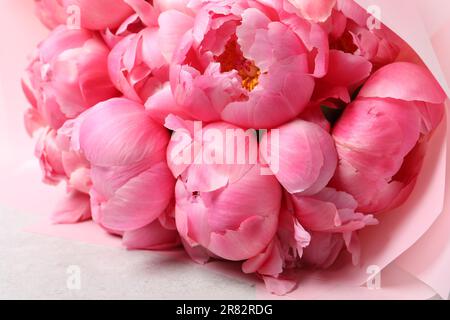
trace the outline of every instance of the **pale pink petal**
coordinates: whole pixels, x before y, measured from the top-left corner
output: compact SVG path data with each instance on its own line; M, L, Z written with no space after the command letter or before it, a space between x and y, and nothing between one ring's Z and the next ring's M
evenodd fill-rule
M336 3L336 8L340 11L347 17L351 19L361 26L367 26L368 16L369 18L369 13L361 6L356 2L353 0L337 0Z
M177 232L173 230L169 230L165 228L160 224L159 220L157 220L142 228L136 230L128 231L124 233L122 242L125 247L129 249L146 250L165 250L174 248L180 245L181 243Z
M263 276L263 279L266 287L269 292L276 295L283 296L290 292L294 290L298 283L298 281L293 279L280 277Z
M62 224L70 224L80 222L87 220L91 218L91 213L90 206L89 195L77 191L73 191L67 194L66 194L64 198L59 201L57 208L53 213L51 219L53 223Z
M194 19L191 17L181 12L172 9L161 13L158 19L159 25L160 26L159 33L159 46L163 55L168 61L172 61L173 51L177 48L179 44L181 39L187 31L193 27L194 23Z
M323 22L327 20L331 14L332 10L336 3L336 0L323 0L319 1L315 0L289 0L289 2L297 8L302 16L306 18L315 22Z

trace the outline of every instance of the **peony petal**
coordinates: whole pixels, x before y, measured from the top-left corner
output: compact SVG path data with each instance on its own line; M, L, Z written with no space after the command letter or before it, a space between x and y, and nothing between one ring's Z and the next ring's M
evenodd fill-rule
M222 189L212 192L205 192L193 193L187 190L183 182L179 179L176 189L176 215L177 227L183 239L191 241L191 245L199 244L217 256L235 261L248 259L256 255L267 247L275 234L281 202L281 189L274 176L261 176L259 166L255 166L244 177ZM253 244L246 248L238 244L244 242Z
M261 128L270 129L282 124L297 117L306 107L312 95L314 86L314 82L313 78L305 73L304 68L304 57L293 57L272 65L267 75L260 76L260 83L255 90L250 93L248 101L239 101L228 104L222 112L221 116L223 120L245 128Z
M62 224L70 224L84 221L90 219L91 215L90 204L88 195L77 191L73 191L67 194L66 194L64 198L58 203L57 208L53 213L51 219L53 223Z
M243 273L254 273L256 272L262 275L277 276L283 272L283 265L284 263L279 242L276 238L266 249L266 250L254 257L244 262L242 266Z
M263 276L263 279L266 287L269 292L276 295L283 296L290 292L294 290L298 283L298 281L293 279L278 277L279 278L268 276Z
M329 69L327 75L322 79L330 85L337 85L346 87L360 83L370 75L372 70L372 65L369 61L362 57L336 50L330 50L329 63Z
M161 215L170 203L173 193L175 182L166 164L160 163L131 179L115 192L113 197L101 205L101 212L100 223L107 228L115 230L122 230L127 231L139 229L151 223Z
M119 26L127 17L133 13L132 8L126 4L124 0L63 0L66 7L68 8L75 6L80 10L81 25L83 28L95 30L100 30L108 28L113 29ZM108 7L108 11L104 9Z
M408 101L422 101L437 104L441 104L445 101L446 97L445 93L431 73L424 67L412 63L404 62L397 62L386 66L377 71L366 83L360 93L361 97L393 98Z
M165 83L163 87L156 91L145 103L145 107L148 111L149 116L155 121L163 126L165 123L165 121L168 115L175 115L187 120L191 119L189 115L185 111L182 107L177 104L173 96L169 83Z
M159 33L159 46L163 55L167 61L171 61L174 51L178 46L183 35L194 26L194 19L191 17L181 12L170 9L172 10L165 11L161 13L158 19L159 25L160 26Z
M311 233L312 238L309 246L304 249L304 254L302 259L305 263L309 265L317 268L326 269L330 267L336 260L341 252L344 246L343 236L339 234L316 232Z
M301 120L297 120L279 128L279 141L273 141L271 132L261 140L261 153L269 165L272 171L283 186L292 194L296 193L313 194L325 187L333 175L337 164L337 155L335 147L331 137L328 133L318 126L312 123Z
M125 247L129 249L144 250L165 250L174 248L180 245L180 241L177 231L169 230L163 227L158 220L157 220L142 228L135 230L131 231L127 231L124 233L122 242Z
M419 139L420 131L420 115L414 104L406 102L387 99L358 99L346 108L342 116L334 127L333 134L340 159L345 159L357 170L365 174L374 174L389 179L400 169L403 159L413 148Z
M319 1L315 0L288 0L293 5L299 10L301 15L307 19L311 20L315 22L324 22L330 17L332 10L336 4L336 0L323 0Z
M93 165L106 167L109 166L130 165L142 161L147 157L159 154L163 157L165 147L167 146L169 137L167 131L162 127L153 122L150 117L145 111L143 106L132 101L119 98L121 99L112 99L101 103L94 107L84 118L80 128L80 145L86 157Z

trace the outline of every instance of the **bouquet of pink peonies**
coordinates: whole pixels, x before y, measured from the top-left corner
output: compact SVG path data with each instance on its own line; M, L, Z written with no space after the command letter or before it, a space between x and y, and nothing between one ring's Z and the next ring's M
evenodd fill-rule
M378 217L402 205L413 191L431 138L445 116L446 95L435 78L403 40L352 0L42 0L36 1L38 16L52 30L48 38L40 44L28 68L22 84L31 106L24 117L28 133L38 137L36 150L47 184L67 183L67 194L53 215L56 223L74 223L92 218L103 229L122 237L124 246L131 249L163 250L182 246L193 260L202 263L216 259L242 262L242 272L260 275L270 292L284 294L294 289L299 280L299 271L335 268L345 263L360 265L361 248L359 234L368 228L377 233Z

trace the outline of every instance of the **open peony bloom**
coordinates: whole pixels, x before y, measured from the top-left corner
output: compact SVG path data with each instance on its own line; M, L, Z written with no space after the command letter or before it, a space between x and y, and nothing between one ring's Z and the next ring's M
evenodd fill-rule
M90 194L94 220L107 229L123 234L129 247L142 247L142 243L135 243L131 240L144 241L147 247L151 247L148 237L142 237L141 228L159 229L161 233L167 235L168 230L163 230L165 225L170 225L167 221L171 217L167 210L173 198L175 181L165 161L166 148L169 141L169 135L166 129L152 121L142 105L127 99L115 98L98 104L80 117L77 125L78 138L72 141L76 148L77 143L91 165L92 189ZM174 236L170 242L175 244L176 233L173 229L168 231ZM159 219L161 221L150 225Z
M89 31L81 30L70 30L62 25L54 30L48 38L40 44L34 59L28 67L27 76L24 82L24 88L28 98L34 109L34 113L37 113L44 123L55 129L60 128L67 119L71 119L76 117L85 110L99 102L117 95L117 91L109 79L107 67L107 57L110 51L103 42Z
M356 100L348 106L334 128L333 133L339 157L339 165L332 183L337 189L345 191L354 196L358 203L360 212L374 213L386 210L399 205L405 200L411 191L420 168L429 135L440 122L443 116L445 95L436 81L426 69L414 64L401 62L388 65L377 72L367 81Z
M284 10L283 1L265 2L239 1L205 2L195 1L196 6L192 5L196 13L191 14L173 9L165 11L159 16L160 34L160 44L167 59L171 60L171 86L176 102L184 108L193 118L208 122L222 120L246 128L272 128L293 119L306 108L314 88L314 77L320 77L325 74L328 61L328 44L327 35L319 25L304 19L298 15Z
M186 249L195 260L204 262L210 256L236 261L245 260L258 254L264 250L275 235L281 202L281 188L274 176L261 174L261 165L249 161L233 164L213 160L207 156L226 158L234 149L224 144L227 130L233 130L237 140L248 138L246 152L250 152L257 142L256 135L246 135L244 131L234 126L224 123L209 124L200 130L194 130L191 123L169 115L166 124L169 128L175 131L168 149L168 161L174 175L178 177L176 188L176 207L175 211L177 228L184 241ZM180 161L180 154L191 154L194 161L190 163Z
M272 132L267 133L268 136L262 139L261 144L261 154L283 187L291 194L302 194L307 195L317 193L325 187L333 176L337 163L337 155L333 140L330 134L314 123L302 120L296 120L279 128L279 136L276 140L272 138Z

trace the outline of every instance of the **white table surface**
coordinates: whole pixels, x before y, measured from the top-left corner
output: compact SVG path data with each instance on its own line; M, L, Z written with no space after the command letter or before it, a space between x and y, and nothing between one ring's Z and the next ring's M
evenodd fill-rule
M32 216L0 207L0 299L251 299L255 298L255 281L244 277L233 278L192 262L182 252L162 253L143 251L128 251L122 248L88 244L27 232L22 230L33 222ZM67 272L70 266L78 266L80 271L81 287L79 291L67 288L67 281L70 276ZM39 217L34 218L39 222Z

